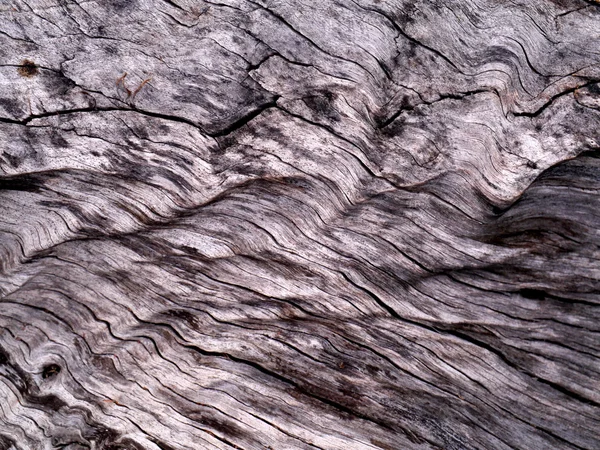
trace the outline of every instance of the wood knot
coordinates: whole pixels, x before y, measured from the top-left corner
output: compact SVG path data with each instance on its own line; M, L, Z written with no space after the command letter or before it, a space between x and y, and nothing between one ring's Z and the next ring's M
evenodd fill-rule
M600 83L596 82L592 82L594 83L589 83L579 88L574 91L574 96L577 103L583 106L590 108L596 109L600 109Z
M51 378L59 374L61 370L60 366L59 366L55 364L51 364L44 367L42 373L42 378L45 379Z
M30 78L38 74L39 72L38 66L31 60L26 59L21 62L21 65L17 69L17 71L20 76Z

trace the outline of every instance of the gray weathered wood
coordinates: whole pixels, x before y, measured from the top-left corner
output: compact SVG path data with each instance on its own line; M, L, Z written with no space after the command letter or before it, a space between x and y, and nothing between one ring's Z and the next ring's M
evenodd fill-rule
M0 7L0 450L233 449L600 449L600 6L595 0L318 0L214 0L5 0Z

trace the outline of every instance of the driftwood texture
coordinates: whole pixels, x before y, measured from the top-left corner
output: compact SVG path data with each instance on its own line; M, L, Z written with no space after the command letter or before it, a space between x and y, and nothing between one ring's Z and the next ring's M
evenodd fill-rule
M600 84L600 4L589 0L110 0L4 0L0 12L0 450L367 449L600 449Z

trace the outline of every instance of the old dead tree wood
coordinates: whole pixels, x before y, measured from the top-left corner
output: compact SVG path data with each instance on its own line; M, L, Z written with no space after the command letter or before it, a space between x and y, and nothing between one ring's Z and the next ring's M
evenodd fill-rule
M0 450L365 449L600 449L600 4L593 0L3 0L0 4Z

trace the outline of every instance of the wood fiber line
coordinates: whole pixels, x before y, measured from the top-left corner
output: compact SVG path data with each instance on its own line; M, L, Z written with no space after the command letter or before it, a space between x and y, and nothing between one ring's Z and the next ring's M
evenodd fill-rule
M13 0L0 5L0 450L207 450L600 449L600 6L592 0L505 1L291 0L109 0L103 1Z

